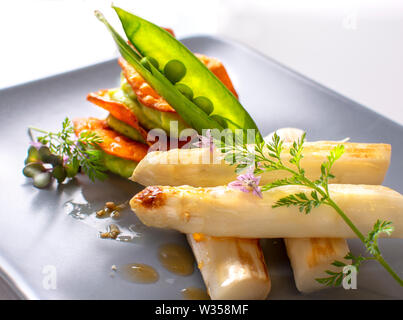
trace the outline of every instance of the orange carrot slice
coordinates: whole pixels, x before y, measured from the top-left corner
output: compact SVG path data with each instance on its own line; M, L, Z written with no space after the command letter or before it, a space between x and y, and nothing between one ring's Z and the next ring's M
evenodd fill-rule
M170 28L163 27L163 29L170 33L174 38L175 36L174 31Z
M87 130L95 133L104 141L98 146L105 152L111 155L137 162L139 162L147 155L148 145L138 142L119 134L107 126L106 121L94 118L80 118L73 121L76 135L79 136L82 131Z
M95 93L89 93L87 96L87 100L101 107L110 112L111 115L121 121L129 125L138 131L146 142L147 140L147 132L139 123L137 118L124 103L119 102L114 100L111 100L108 96L108 90L101 90Z
M132 88L138 99L140 103L147 107L155 109L161 112L176 112L165 100L165 99L158 95L158 94L136 71L126 60L121 57L117 60L122 69L125 77Z

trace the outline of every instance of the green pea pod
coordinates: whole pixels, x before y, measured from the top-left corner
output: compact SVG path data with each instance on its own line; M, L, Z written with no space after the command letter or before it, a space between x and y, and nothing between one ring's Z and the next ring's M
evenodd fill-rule
M173 37L170 33L146 20L132 14L118 7L113 7L118 15L128 38L142 56L152 57L158 61L159 65L162 69L169 62L173 60L180 60L185 66L187 71L184 77L179 81L192 89L195 97L207 97L213 104L213 110L211 115L219 116L222 120L226 122L226 127L232 130L237 129L256 129L256 141L262 141L262 137L254 121L232 93L227 88L199 59L180 42ZM166 99L173 108L186 120L177 106ZM155 90L165 98L165 94L162 94L157 89Z
M184 120L184 121L201 134L203 129L216 129L223 130L223 127L219 123L212 119L192 102L188 99L166 78L156 69L152 63L148 63L148 69L140 62L142 58L138 55L114 29L99 11L94 12L98 19L106 25L116 43L121 54L135 69L156 91L160 95L175 109Z

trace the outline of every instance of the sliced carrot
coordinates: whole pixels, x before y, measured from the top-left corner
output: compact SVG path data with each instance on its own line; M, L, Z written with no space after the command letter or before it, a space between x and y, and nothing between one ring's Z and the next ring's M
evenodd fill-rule
M165 99L160 96L136 71L127 61L120 57L118 61L123 71L125 77L135 93L138 99L144 106L156 109L161 112L176 112L168 103ZM237 98L238 96L227 73L225 68L221 62L215 58L211 58L200 54L195 54L223 83Z
M136 71L127 61L120 57L118 60L119 64L123 70L124 75L132 88L138 99L140 103L147 107L153 108L161 112L175 112L175 110L160 96L158 94Z
M110 112L111 115L121 121L129 125L138 131L146 142L147 140L147 132L139 123L137 118L124 103L119 102L114 100L111 100L108 96L108 90L101 90L95 93L89 93L87 96L87 100L101 107Z
M170 28L163 27L163 29L170 33L174 38L175 36L174 31Z
M108 154L136 162L140 162L144 158L147 153L148 149L147 145L130 139L116 132L106 125L106 121L94 118L80 118L73 121L76 135L79 136L82 131L87 130L96 133L103 141L100 145L101 149Z

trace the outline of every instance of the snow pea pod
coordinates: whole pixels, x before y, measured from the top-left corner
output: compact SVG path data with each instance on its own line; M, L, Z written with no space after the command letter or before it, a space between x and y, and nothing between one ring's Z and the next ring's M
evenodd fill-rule
M183 63L186 68L186 73L179 82L188 86L193 92L195 97L204 97L210 100L213 105L213 110L210 114L217 116L227 124L224 126L232 130L237 129L255 129L257 141L262 141L261 135L254 121L238 100L214 74L190 51L181 43L173 37L170 33L148 21L132 14L118 7L113 7L118 15L127 36L130 41L142 56L152 57L157 60L159 65L162 68L173 61L179 61ZM176 105L171 106L176 110ZM178 109L178 113L182 115Z
M146 57L142 57L134 51L132 47L120 36L99 11L94 12L98 19L106 25L117 45L120 52L124 59L129 62L144 79L152 86L154 90L168 102L189 125L201 134L203 133L203 129L214 129L223 130L223 127L219 123L212 119L191 101L184 96L174 85L155 68L154 64L150 63L148 64L143 60L148 58ZM147 69L144 64L148 66Z

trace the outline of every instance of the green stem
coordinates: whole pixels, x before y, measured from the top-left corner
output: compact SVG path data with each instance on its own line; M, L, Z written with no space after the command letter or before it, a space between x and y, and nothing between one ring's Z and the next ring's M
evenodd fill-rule
M364 244L365 246L365 237L357 228L353 223L346 215L338 206L334 201L329 198L327 201L330 206L333 207L342 218L345 222L353 231L357 236ZM403 285L403 281L391 267L385 260L381 255L374 255L373 258L377 260L389 273L402 287Z
M49 132L35 127L29 126L28 129L31 130L32 130L46 134L49 134Z
M403 279L400 278L397 274L390 266L381 255L376 255L375 258L390 274L400 285L401 286L403 287Z
M353 231L361 241L365 243L365 237L358 229L354 224L346 215L336 203L329 197L327 200L327 203L336 210L336 211L342 218L345 222Z

